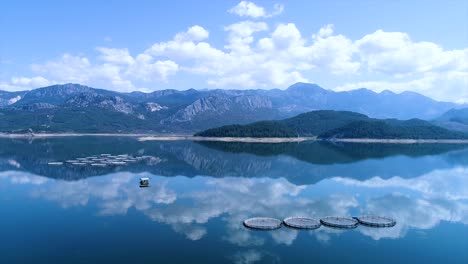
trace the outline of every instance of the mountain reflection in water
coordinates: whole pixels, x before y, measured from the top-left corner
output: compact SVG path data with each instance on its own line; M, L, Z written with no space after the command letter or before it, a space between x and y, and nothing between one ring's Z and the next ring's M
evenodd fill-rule
M348 144L336 145L328 143L310 142L287 144L241 144L177 142L139 142L130 138L93 138L36 139L32 142L21 140L0 140L0 197L4 203L13 197L52 204L66 211L82 208L87 215L94 215L99 218L122 217L134 218L135 213L154 223L158 223L185 237L188 241L203 241L212 235L234 248L226 257L234 263L252 263L258 261L279 261L285 256L269 248L270 244L291 246L301 240L299 235L303 234L320 243L333 243L343 236L356 233L372 241L404 239L409 232L430 230L444 223L462 226L464 231L468 222L468 151L463 145L408 145ZM282 219L289 216L308 216L318 218L330 215L353 216L367 213L390 216L396 219L397 225L391 228L371 228L360 226L355 230L337 230L324 227L309 232L285 228L271 232L252 232L241 225L242 221L252 216L267 216ZM138 164L117 168L95 169L78 169L68 166L48 166L47 162L101 153L125 153L133 155L148 155L154 157L153 162ZM151 177L151 187L138 188L139 177Z

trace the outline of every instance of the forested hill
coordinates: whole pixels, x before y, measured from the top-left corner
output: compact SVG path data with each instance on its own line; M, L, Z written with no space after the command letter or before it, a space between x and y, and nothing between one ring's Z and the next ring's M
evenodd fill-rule
M267 121L257 122L245 125L230 125L206 130L195 134L195 136L212 137L310 137L315 136L326 139L335 138L362 138L385 139L468 139L468 134L449 130L432 124L426 121L418 119L403 120L391 119L374 119L362 114L346 111L340 111L322 110L305 113L288 119L276 121Z

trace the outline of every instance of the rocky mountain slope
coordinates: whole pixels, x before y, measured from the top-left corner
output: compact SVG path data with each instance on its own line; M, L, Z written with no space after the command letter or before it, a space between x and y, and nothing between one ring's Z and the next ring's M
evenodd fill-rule
M146 93L140 92L122 93L75 84L54 85L29 91L13 92L0 91L0 132L24 131L30 128L36 131L81 131L90 129L68 120L73 119L80 120L93 127L93 131L102 131L102 121L107 120L111 122L104 126L111 131L114 125L120 131L133 132L131 131L192 132L229 124L244 124L261 120L273 120L291 117L304 112L324 109L353 111L377 118L392 118L407 119L411 118L432 119L453 108L461 107L453 103L439 102L414 92L406 92L398 94L388 91L376 93L367 89L361 89L344 92L337 92L325 89L315 84L297 83L284 90L275 89L267 90L199 90L191 89L183 91L169 89ZM127 125L116 124L126 119ZM20 116L25 120L16 122ZM93 118L83 118L87 115Z

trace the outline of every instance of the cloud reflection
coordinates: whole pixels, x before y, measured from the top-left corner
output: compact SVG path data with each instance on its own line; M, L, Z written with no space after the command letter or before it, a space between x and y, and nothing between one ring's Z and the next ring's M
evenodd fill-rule
M285 228L263 235L244 228L240 223L247 218L255 216L268 216L282 219L289 216L309 216L318 218L328 215L353 215L363 213L372 213L394 217L398 224L392 228L368 228L361 226L356 230L373 239L394 238L403 237L409 229L431 229L443 221L468 224L468 170L464 168L454 168L449 170L438 170L416 178L406 179L398 177L383 179L377 177L363 181L346 178L335 178L322 181L314 185L296 185L283 178L276 179L266 178L220 178L202 177L188 178L180 176L170 178L151 175L147 173L136 174L123 172L71 182L63 181L52 181L42 177L21 172L0 172L0 180L5 180L12 184L34 184L32 195L59 203L62 207L85 206L92 202L97 204L100 215L125 215L131 207L155 221L169 225L173 230L192 240L202 239L209 231L208 221L219 219L225 224L224 240L239 246L259 246L265 244L268 237L276 244L292 245L300 231ZM327 228L321 228L308 234L325 243L342 232ZM261 254L248 251L234 257L235 262L242 263L256 262ZM152 177L151 188L137 188L138 177Z

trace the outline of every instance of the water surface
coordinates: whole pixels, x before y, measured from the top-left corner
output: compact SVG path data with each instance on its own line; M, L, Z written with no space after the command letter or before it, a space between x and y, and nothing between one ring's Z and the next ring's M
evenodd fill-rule
M0 139L0 242L0 263L311 263L405 263L414 262L437 263L468 263L468 147L461 145L428 144L412 145L380 144L336 144L311 142L276 144L265 144L179 141L173 142L139 142L132 138L107 138L84 137L28 140L20 139ZM355 216L368 213L386 215L397 219L397 226L390 228L370 228L361 226L353 230L337 230L324 227L310 231L301 231L287 228L266 232L247 230L240 224L247 218L257 216L282 218L298 215L318 218L330 215ZM143 162L117 168L99 168L46 165L51 161L61 161L102 153L151 156ZM150 188L138 188L139 177L151 177Z

